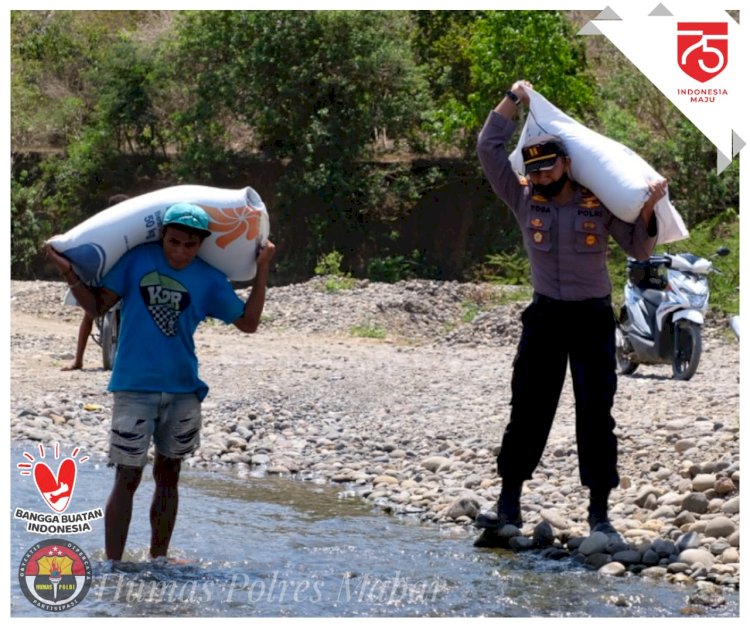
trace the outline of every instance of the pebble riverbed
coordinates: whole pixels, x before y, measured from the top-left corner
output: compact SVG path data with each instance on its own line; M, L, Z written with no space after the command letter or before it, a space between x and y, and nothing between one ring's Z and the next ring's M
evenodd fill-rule
M203 323L195 336L202 377L212 388L203 408L202 446L186 463L200 469L226 469L240 476L274 474L339 485L343 495L357 495L387 512L414 517L434 525L464 528L470 543L475 516L495 503L500 487L494 462L508 417L511 367L528 292L522 288L418 280L386 285L361 281L338 291L326 289L326 278L316 278L305 283L269 289L261 330L250 337L214 321ZM568 376L542 463L523 489L523 530L504 528L498 536L513 551L535 550L552 559L570 557L609 576L634 574L695 587L691 602L710 606L721 605L723 588L739 588L739 469L739 342L727 332L725 321L710 319L704 330L704 351L697 374L688 382L672 380L670 366L640 366L633 376L619 378L614 411L619 441L620 486L611 493L611 519L619 535L590 534L586 520L588 493L579 483L574 428L574 400ZM64 372L60 368L72 359L81 311L61 304L65 286L61 282L11 281L11 436L14 441L37 441L76 445L96 455L106 454L111 397L106 391L109 373L101 369L99 348L90 341L82 371Z

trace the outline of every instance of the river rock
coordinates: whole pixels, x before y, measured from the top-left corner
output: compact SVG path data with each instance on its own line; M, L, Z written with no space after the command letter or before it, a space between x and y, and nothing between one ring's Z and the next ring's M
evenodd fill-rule
M438 471L450 468L451 461L447 458L439 456L432 456L422 460L421 466L434 473L437 473Z
M693 478L692 485L693 491L698 492L702 492L707 490L713 488L716 481L716 476L713 474L698 474Z
M570 527L567 519L557 511L552 509L541 509L540 515L544 521L548 522L552 526L560 530L566 529Z
M682 509L693 513L702 514L706 512L708 508L708 500L704 493L697 492L693 492L685 498L682 504Z
M698 563L706 567L709 567L713 565L715 561L715 557L708 551L700 548L684 549L679 555L679 561L687 563L691 565L695 563Z
M735 523L730 519L723 516L713 518L706 524L705 535L712 537L719 537L728 538L736 529Z
M739 514L740 510L740 497L735 497L726 501L722 508L722 512L728 515Z
M734 482L729 478L724 476L717 479L713 487L717 494L721 496L725 496L734 492L735 492L736 488Z
M587 556L585 560L585 565L594 569L598 570L612 560L611 555L601 552L593 553Z
M588 556L597 553L603 552L607 546L609 539L608 535L602 532L594 532L583 541L578 548L578 551L583 555Z
M521 535L511 537L508 541L510 548L515 551L524 551L529 550L535 547L534 539Z
M661 557L666 557L675 554L677 550L675 545L672 541L665 539L657 539L652 543L651 548L654 551Z
M699 535L695 532L691 531L679 537L676 543L676 548L679 553L687 549L691 549L699 547L701 543Z
M598 573L604 576L608 576L615 577L623 576L627 571L626 566L619 562L615 558L615 560L604 565L599 569Z
M554 531L551 526L547 521L543 521L535 526L532 537L535 546L541 548L551 546L555 539Z
M626 566L632 565L640 563L642 557L640 552L636 550L632 549L628 549L623 551L620 551L612 555L613 560Z
M382 484L387 485L395 485L400 483L399 479L393 476L384 474L383 475L379 475L373 478L372 482L373 486L377 486Z
M459 497L450 505L445 513L445 517L449 519L457 519L464 516L474 520L480 511L480 504L478 498L473 495L465 495Z
M729 547L723 551L720 558L721 562L725 564L730 563L739 563L740 558L739 551L734 547Z

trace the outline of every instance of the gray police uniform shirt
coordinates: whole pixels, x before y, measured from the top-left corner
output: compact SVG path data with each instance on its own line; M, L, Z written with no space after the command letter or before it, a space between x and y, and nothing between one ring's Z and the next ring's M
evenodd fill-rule
M572 301L605 297L611 294L611 284L606 263L609 235L630 255L638 259L647 259L656 244L656 230L655 217L648 226L640 217L632 224L625 222L614 215L587 189L577 184L574 198L561 206L541 195L533 195L531 186L512 169L505 146L515 130L515 123L492 110L478 138L477 150L481 164L495 194L508 205L519 223L530 261L533 287L537 293L557 300Z

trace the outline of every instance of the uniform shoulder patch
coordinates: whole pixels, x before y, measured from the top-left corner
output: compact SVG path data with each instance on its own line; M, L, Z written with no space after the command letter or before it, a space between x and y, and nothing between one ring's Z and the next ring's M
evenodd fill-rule
M601 201L587 188L580 186L581 199L580 206L587 209L598 207L601 207Z

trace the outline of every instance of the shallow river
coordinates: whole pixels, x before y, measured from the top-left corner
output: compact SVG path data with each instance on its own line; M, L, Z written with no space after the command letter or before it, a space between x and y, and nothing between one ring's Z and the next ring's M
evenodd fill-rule
M103 558L103 519L90 520L91 531L74 534L38 534L27 531L27 520L13 517L19 511L53 514L35 487L34 475L21 475L17 462L42 463L38 444L11 450L11 615L15 617L52 616L26 599L19 581L19 566L32 545L61 537L78 545L90 560L92 575L89 591L75 607L59 612L60 617L204 617L356 617L379 616L426 617L492 616L503 617L555 616L636 617L680 617L692 589L649 581L640 577L604 578L569 561L545 561L532 554L473 548L473 536L384 514L355 498L341 498L336 488L297 481L266 478L240 478L227 474L184 470L181 483L180 512L169 553L182 564L158 565L147 560L149 505L152 487L148 466L136 499L125 561L114 566ZM87 460L79 453L74 457L78 473L66 514L103 510L114 472L99 461ZM705 611L710 616L738 616L739 597L728 593L726 605ZM70 451L61 451L57 460L48 446L45 460L53 474Z

